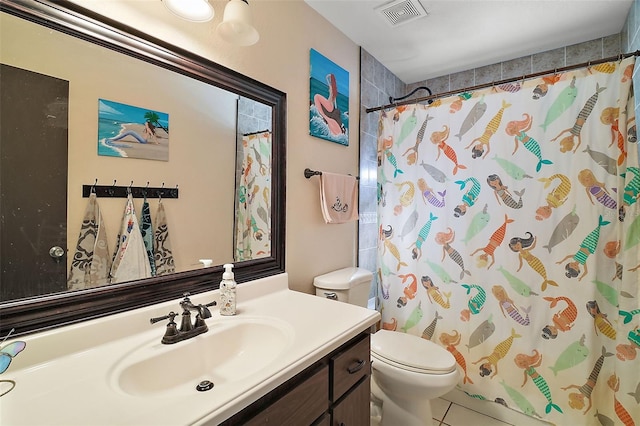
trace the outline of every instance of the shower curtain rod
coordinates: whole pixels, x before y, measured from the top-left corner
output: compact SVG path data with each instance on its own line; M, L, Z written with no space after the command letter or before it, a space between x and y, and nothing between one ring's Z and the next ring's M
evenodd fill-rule
M271 131L268 129L264 129L266 130L251 132L242 134L244 135L242 136L248 136L260 134L268 132L270 133Z
M640 56L640 50L635 50L637 51L609 57L598 60L585 62L577 64L549 70L545 71L528 74L521 76L492 82L441 93L413 99L365 109L366 113L370 113L384 109L403 105L407 105L425 101L433 100L439 98L461 93L509 83L566 71L599 64L616 60L621 60L631 56Z

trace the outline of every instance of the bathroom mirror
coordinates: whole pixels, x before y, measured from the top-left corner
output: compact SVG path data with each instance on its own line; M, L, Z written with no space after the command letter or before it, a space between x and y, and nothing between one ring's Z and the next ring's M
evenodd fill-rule
M32 295L0 300L0 337L15 327L15 336L120 312L168 300L178 300L184 292L197 293L217 288L221 275L222 263L235 261L235 276L238 283L284 272L285 210L286 94L236 72L66 1L0 0L2 19L18 20L53 38L59 34L82 44L96 57L122 55L115 62L131 73L127 81L112 81L103 78L93 83L69 80L68 99L56 96L71 105L67 113L55 102L47 105L46 116L54 130L60 130L59 122L65 114L70 114L68 131L70 144L77 132L86 132L88 149L78 160L71 155L73 146L69 145L67 194L54 201L62 206L76 202L73 212L79 219L69 222L65 232L76 238L88 199L78 196L84 186L90 187L98 178L98 185L112 185L117 179L117 186L154 187L176 188L177 197L162 199L165 208L186 221L195 221L177 208L180 204L194 211L202 210L204 215L212 220L202 223L199 232L186 236L176 230L172 240L184 239L194 246L204 242L222 251L219 255L206 250L185 256L184 264L173 274L66 292L66 282L55 282L56 290L46 281L33 283L40 290ZM267 239L269 250L240 258L236 255L235 217L238 173L242 173L242 162L236 158L237 140L243 137L240 109L241 100L255 106L267 123L255 132L268 131L270 161L269 190L258 194L268 207L263 216L269 223L261 240ZM102 99L169 113L168 134L175 135L175 145L170 144L168 162L134 158L108 158L113 169L111 174L98 173L91 161L106 160L95 153L99 140L94 129L84 130L81 126L96 126L97 104ZM149 96L142 81L150 82L164 95L168 87L179 86L198 107L185 114L177 101L156 101L159 95ZM102 210L115 212L122 217L125 198L98 198ZM95 86L114 88L93 98L87 107L79 108L78 94L84 94ZM91 63L76 63L77 71L96 76ZM206 267L198 263L199 258L212 258L214 266ZM95 115L77 124L78 116L90 110ZM185 137L188 128L201 131L200 137ZM41 59L54 65L62 59L52 55ZM59 260L53 267L68 272L67 264ZM46 158L39 145L28 148ZM224 175L204 175L217 169L224 169ZM149 167L136 175L137 164ZM230 152L229 157L218 156L223 148ZM76 246L69 245L67 255L72 256ZM1 140L0 151L5 152L7 141ZM185 146L193 146L188 153L179 150ZM224 212L222 220L216 216L218 210ZM6 259L7 252L0 251L0 257ZM2 186L8 185L8 179L3 177ZM152 205L159 201L155 198L149 200ZM33 264L21 268L36 269ZM18 208L28 209L34 207L25 205ZM232 108L230 114L221 108ZM189 156L180 161L180 154ZM0 287L10 284L3 280ZM126 90L132 96L122 96ZM24 55L34 54L28 49Z

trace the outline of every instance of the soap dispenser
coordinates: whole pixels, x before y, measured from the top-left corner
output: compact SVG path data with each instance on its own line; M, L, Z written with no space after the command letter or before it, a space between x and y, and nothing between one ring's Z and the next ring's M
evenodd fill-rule
M225 316L236 315L236 283L234 279L234 273L232 272L233 264L224 264L223 267L225 271L222 276L222 280L220 284L220 291L221 299L220 314Z

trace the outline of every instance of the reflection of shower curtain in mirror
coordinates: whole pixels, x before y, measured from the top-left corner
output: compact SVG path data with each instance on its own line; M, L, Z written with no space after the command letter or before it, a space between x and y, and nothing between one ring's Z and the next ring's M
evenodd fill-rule
M237 204L236 209L235 261L240 261L270 256L271 252L271 152L271 132L263 132L243 136L241 149L242 161L242 168L237 187L236 200Z
M405 105L381 113L378 142L379 250L378 258L383 327L420 336L443 346L454 355L462 375L457 387L473 398L499 402L511 408L559 425L640 423L640 201L640 175L632 83L634 57L535 79L520 81L437 100L431 105Z

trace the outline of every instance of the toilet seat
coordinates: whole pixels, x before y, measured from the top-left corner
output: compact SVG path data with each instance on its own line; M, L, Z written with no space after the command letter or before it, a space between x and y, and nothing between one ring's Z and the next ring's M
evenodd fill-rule
M437 375L450 373L456 369L456 361L452 354L440 346L428 340L409 334L384 330L380 330L371 336L371 353L373 358L401 369L419 373Z

